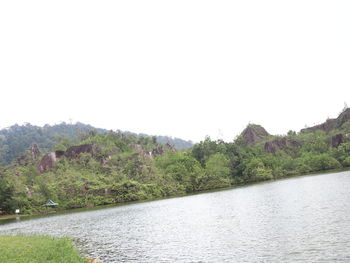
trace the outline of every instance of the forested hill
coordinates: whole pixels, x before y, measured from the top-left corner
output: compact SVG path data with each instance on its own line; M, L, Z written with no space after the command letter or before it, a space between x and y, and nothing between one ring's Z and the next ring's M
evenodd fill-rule
M69 141L76 142L80 136L91 130L96 130L99 132L104 132L107 130L97 129L89 125L81 124L83 123L69 124L63 123L51 126L46 124L44 127L35 126L28 123L24 125L16 125L0 130L0 163L2 165L11 163L14 159L22 154L34 143L38 144L42 152L47 152L53 149L54 145L60 140L64 138Z
M30 124L20 125L14 125L5 129L0 130L0 165L6 165L12 162L19 156L23 154L27 149L31 147L33 143L37 144L42 152L48 152L54 150L55 145L59 148L61 144L68 145L73 144L82 139L90 132L97 133L107 133L106 129L97 128L83 123L68 124L64 122L56 125L46 125L43 127L35 126ZM158 142L164 144L168 143L172 145L177 149L190 149L194 144L190 141L183 140L178 138L173 138L166 136L155 136L157 141ZM140 136L148 136L147 134L143 134Z
M67 139L57 139L57 143L51 146L55 151L47 153L35 144L30 146L14 163L0 169L0 213L13 213L17 207L25 213L40 212L46 209L41 206L50 199L58 203L60 209L100 205L170 196L244 184L333 169L350 168L350 109L345 109L337 118L320 125L299 132L289 131L287 135L281 136L272 135L260 125L249 124L233 142L225 142L221 140L211 140L209 137L187 150L181 151L177 150L170 144L160 144L155 137L138 135L119 131L98 132L92 131L76 137L77 141L73 143ZM15 126L17 137L6 137L19 148L25 142L20 135L23 127ZM43 135L45 128L39 129L29 126L33 138L48 137ZM51 138L55 137L58 133L52 133ZM43 142L53 143L54 139Z

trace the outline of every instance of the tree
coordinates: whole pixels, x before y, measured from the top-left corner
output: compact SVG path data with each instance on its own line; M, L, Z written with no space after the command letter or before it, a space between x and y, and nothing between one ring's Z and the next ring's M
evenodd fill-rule
M187 192L192 192L197 190L199 184L198 179L202 174L202 168L199 162L193 157L181 152L170 152L161 156L157 157L157 166L163 170L166 174L171 176L175 180L182 185L183 185Z
M73 141L70 138L62 136L56 136L55 139L56 143L54 147L54 150L57 151L57 150L66 151L67 149L68 148L73 145Z
M350 165L350 156L346 158L345 159L343 163L343 164L345 167L349 167Z
M2 178L0 178L0 213L12 213L15 208L15 201L13 198L14 194L14 190L13 186L11 186Z
M334 158L327 154L321 154L317 155L309 154L304 157L303 156L304 162L307 166L311 167L312 171L320 171L338 168L342 167L341 166L341 164Z
M247 181L252 181L252 182L256 181L260 181L273 179L273 177L272 170L265 167L265 166L261 159L257 158L252 158L246 165L246 167L243 173L243 174L247 179Z
M206 189L210 189L230 186L230 182L229 177L230 172L229 161L225 155L221 153L217 153L212 155L211 155L205 164L205 177L202 178L202 188Z
M218 153L213 155L207 160L206 165L206 172L210 177L219 178L217 177L222 177L226 178L229 176L230 170L229 166L229 162L225 155L221 153Z

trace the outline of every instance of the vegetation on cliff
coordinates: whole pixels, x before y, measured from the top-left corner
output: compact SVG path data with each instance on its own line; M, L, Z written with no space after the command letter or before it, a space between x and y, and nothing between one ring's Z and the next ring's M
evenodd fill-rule
M5 213L13 213L14 209L20 208L23 213L39 212L48 209L42 206L49 198L59 203L60 208L74 208L164 197L266 180L282 178L288 176L339 168L350 167L350 121L342 117L343 124L335 129L328 130L312 129L298 133L291 131L285 136L271 136L262 126L250 124L234 142L214 141L208 138L185 151L176 150L171 144L159 144L155 137L149 137L110 131L105 133L87 132L73 146L63 140L54 145L55 152L45 154L33 146L17 163L0 170L0 212Z
M49 198L59 203L60 208L71 208L130 201L167 196L189 192L194 190L191 184L191 180L202 175L201 168L197 161L186 152L178 151L169 144L163 145L156 142L156 138L110 131L110 132L97 134L89 132L83 136L77 146L67 146L63 144L55 147L61 149L52 153L36 156L32 150L27 151L20 161L1 170L0 175L0 194L7 202L2 203L0 209L4 213L13 213L14 209L18 208L24 213L31 213L47 209L42 206Z
M63 122L59 124L50 126L51 125L46 125L43 127L35 126L28 123L24 125L16 125L0 130L0 165L7 165L14 161L15 159L24 154L27 149L31 147L33 143L38 145L42 152L46 152L59 148L63 145L72 145L77 143L88 133L105 133L109 130L92 127L94 126L81 123L69 124ZM155 136L157 142L164 144L169 143L178 149L190 149L194 144L190 141L183 140L179 138L174 138L166 136ZM147 137L150 135L144 134L139 134L139 136ZM137 134L129 132L122 132L128 134L137 135Z

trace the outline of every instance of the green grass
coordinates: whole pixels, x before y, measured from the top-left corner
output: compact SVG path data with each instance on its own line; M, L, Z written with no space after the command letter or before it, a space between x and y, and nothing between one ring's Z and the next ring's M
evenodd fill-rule
M67 238L57 238L46 236L0 236L0 262L23 263L45 263L49 262L66 263L85 263L88 261L83 258L77 249L72 244L71 240Z

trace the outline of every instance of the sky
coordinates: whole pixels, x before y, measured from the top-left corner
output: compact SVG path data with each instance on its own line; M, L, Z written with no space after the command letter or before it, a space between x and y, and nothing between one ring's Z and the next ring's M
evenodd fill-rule
M270 134L283 134L322 122L339 114L346 103L350 104L350 1L296 0L256 1L158 0L96 1L84 0L34 1L0 1L0 128L28 122L35 125L54 124L62 122L83 122L101 128L126 130L151 134L173 136L197 142L207 137L232 141L249 123L261 124Z

